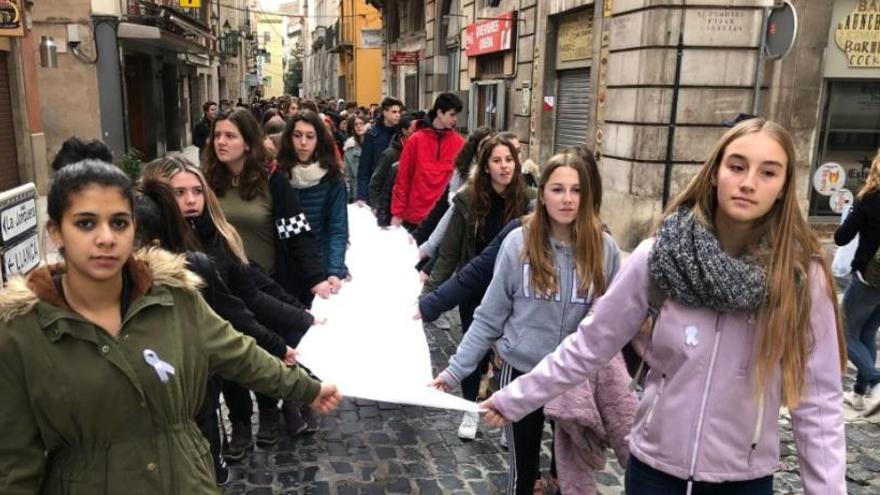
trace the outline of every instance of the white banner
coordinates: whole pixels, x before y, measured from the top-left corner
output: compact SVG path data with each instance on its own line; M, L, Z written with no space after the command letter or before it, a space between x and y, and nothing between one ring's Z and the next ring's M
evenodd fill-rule
M383 230L377 227L375 219L368 209L351 205L349 211L350 246L347 252L346 262L353 276L352 281L344 284L341 291L327 300L316 298L312 310L317 318L326 318L326 324L313 326L298 346L299 361L323 381L336 384L343 395L379 401L478 412L477 404L432 388L428 385L433 379L428 346L421 322L412 318L416 311L421 284L414 266L418 260L417 246L410 243L408 234L402 229Z

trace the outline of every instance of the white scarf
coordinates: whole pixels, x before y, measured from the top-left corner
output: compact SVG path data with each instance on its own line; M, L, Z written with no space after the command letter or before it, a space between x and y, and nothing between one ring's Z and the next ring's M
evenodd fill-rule
M290 182L293 188L298 189L304 189L312 187L320 183L320 182L326 174L327 170L322 168L319 162L314 162L307 165L298 164L291 168L291 177Z

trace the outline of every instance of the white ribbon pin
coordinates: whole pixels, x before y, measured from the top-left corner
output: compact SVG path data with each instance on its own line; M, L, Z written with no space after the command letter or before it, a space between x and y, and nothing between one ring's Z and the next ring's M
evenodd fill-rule
M154 351L146 348L143 353L146 363L153 367L157 373L161 382L166 384L169 380L171 375L175 374L175 368L167 362L162 361Z
M698 338L697 340L698 331L697 327L693 326L688 326L685 330L685 344L689 346L694 347L698 344Z

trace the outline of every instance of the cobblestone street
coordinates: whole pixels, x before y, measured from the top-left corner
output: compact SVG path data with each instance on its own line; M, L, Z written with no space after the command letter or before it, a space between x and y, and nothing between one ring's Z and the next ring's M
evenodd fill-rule
M323 418L321 430L313 436L292 440L286 438L270 450L255 450L241 463L233 465L232 481L225 489L225 494L373 494L396 493L446 494L482 494L503 493L507 479L507 451L499 446L500 430L489 429L482 423L476 441L463 442L456 435L461 414L454 412L347 399L335 414ZM847 424L848 471L849 493L855 495L880 493L880 426L868 423ZM775 494L803 493L797 470L797 459L789 421L784 415L780 420L783 440L781 468L775 478ZM435 369L445 364L459 337L458 330L445 331L426 324ZM610 456L606 468L598 477L602 495L623 493L623 470ZM549 442L544 443L542 465L546 478L549 465Z

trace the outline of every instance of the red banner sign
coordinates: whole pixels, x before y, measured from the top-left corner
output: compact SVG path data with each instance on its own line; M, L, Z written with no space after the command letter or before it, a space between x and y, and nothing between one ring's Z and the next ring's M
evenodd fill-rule
M484 20L468 25L466 29L464 42L468 56L475 56L507 50L511 49L512 45L514 12L506 12L492 19Z
M391 51L389 59L390 65L394 66L405 65L417 65L419 57L419 51L413 51L409 52L405 51Z

